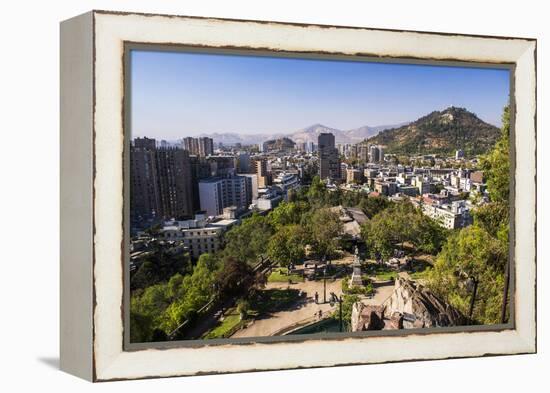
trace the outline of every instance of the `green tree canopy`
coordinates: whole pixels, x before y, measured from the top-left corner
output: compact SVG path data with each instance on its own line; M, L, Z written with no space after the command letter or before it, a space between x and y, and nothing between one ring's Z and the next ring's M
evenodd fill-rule
M333 212L328 208L323 208L314 211L311 215L309 220L306 221L308 226L308 231L311 235L311 243L314 253L321 257L327 257L333 254L336 250L338 246L338 236L342 233L343 226L337 213Z
M359 202L359 206L368 218L372 218L383 210L391 206L392 202L385 197L373 196L372 197L368 196L364 196Z
M290 263L295 263L301 260L305 257L305 247L309 239L309 235L305 229L299 225L289 225L282 227L270 238L267 249L268 255L271 261L279 263L282 267L288 267Z
M283 226L292 224L296 224L300 223L301 218L302 214L303 214L309 210L309 204L304 201L299 201L295 202L282 202L269 214L268 218L271 224L277 229Z
M498 323L500 316L500 309L502 302L502 291L504 264L508 257L503 251L498 240L493 237L483 228L473 225L456 232L450 236L438 257L428 279L428 285L433 291L447 299L455 307L465 315L468 314L469 303L472 295L466 284L468 279L474 279L478 281L478 289L473 316L473 319L481 323Z
M436 253L440 250L447 235L447 231L436 222L430 218L424 215L409 202L399 202L394 204L378 213L370 220L363 224L361 234L371 254L380 253L384 259L389 258L393 253L394 248L401 245L405 242L409 242L415 246L415 248L421 251L432 254Z
M233 257L226 257L223 262L223 266L217 275L216 282L219 292L222 296L231 298L246 297L248 291L256 282L256 276L249 264L242 260L237 259Z
M502 125L501 136L493 148L489 153L482 157L481 164L487 183L487 187L491 201L509 204L510 186L509 134L510 132L510 111L509 106L506 106L502 117Z
M130 316L131 320L130 332L131 342L144 342L153 341L155 336L161 331L166 336L170 333L190 315L190 313L195 312L208 302L215 292L214 284L219 264L210 254L203 254L190 275L183 276L179 273L172 276L168 282L154 285L134 293L131 298Z
M240 225L234 227L225 234L225 247L222 254L227 257L232 257L240 261L244 261L251 264L255 264L258 260L259 256L265 254L267 248L268 240L275 230L270 223L268 218L255 213L251 217L244 219Z

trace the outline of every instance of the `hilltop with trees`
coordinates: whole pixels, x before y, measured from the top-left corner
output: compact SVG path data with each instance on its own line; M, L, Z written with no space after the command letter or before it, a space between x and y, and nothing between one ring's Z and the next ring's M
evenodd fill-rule
M500 132L498 128L481 120L474 114L463 108L450 107L442 111L435 111L408 124L397 128L386 130L367 140L370 143L384 146L386 153L410 155L411 154L452 154L457 150L462 149L468 157L479 154L484 154L491 149L499 138Z

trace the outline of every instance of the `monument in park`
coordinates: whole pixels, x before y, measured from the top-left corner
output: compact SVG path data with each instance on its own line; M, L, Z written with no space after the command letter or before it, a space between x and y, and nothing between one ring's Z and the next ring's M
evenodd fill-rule
M353 269L352 275L350 281L350 287L357 286L363 286L362 274L361 267L361 260L359 254L359 252L357 246L355 248L355 256L354 261L352 265Z

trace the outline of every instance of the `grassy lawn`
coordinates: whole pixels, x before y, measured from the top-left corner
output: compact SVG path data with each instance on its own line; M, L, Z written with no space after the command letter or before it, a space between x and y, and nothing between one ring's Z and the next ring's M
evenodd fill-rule
M286 309L295 305L300 299L299 290L295 289L271 289L259 291L250 301L250 307L245 320L241 320L236 307L229 309L225 314L224 320L202 337L205 339L228 338L236 332L242 326L254 318Z
M223 338L227 338L236 331L242 322L239 315L235 309L230 309L227 313L223 321L217 326L209 332L203 337L206 339Z
M350 279L350 276L346 276L342 281L342 292L347 295L363 295L367 296L370 295L374 295L375 289L373 288L371 280L367 276L363 275L362 279L363 283L363 287L357 286L350 287L349 283Z
M271 289L260 291L250 302L251 313L257 315L268 314L286 309L290 307L300 300L299 290L295 289Z
M391 279L397 277L397 272L394 271L386 266L375 263L368 263L364 271L368 277L369 276L374 277L376 281L386 281Z
M292 274L288 275L288 269L286 268L278 268L273 270L271 274L268 277L268 282L282 282L286 283L290 280L293 282L303 282L304 280L302 276L297 274Z

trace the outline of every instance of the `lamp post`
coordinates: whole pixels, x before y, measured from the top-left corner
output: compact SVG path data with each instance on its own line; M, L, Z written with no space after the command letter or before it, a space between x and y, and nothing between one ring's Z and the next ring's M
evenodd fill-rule
M323 271L323 276L324 288L324 292L323 303L326 303L326 271L327 273L326 265Z
M326 262L326 256L323 256L322 261L324 265L323 273L323 277L324 289L323 303L326 303L326 273L327 269Z
M468 318L469 317L470 324L472 323L472 319L475 300L477 292L478 285L478 281L475 277L471 276L473 277L469 277L466 284L468 289L472 292L472 296L470 302Z
M339 298L334 292L330 292L331 297L330 306L334 306L335 302L339 304L339 331L342 332L343 330L343 321L342 306L343 300L341 296Z

